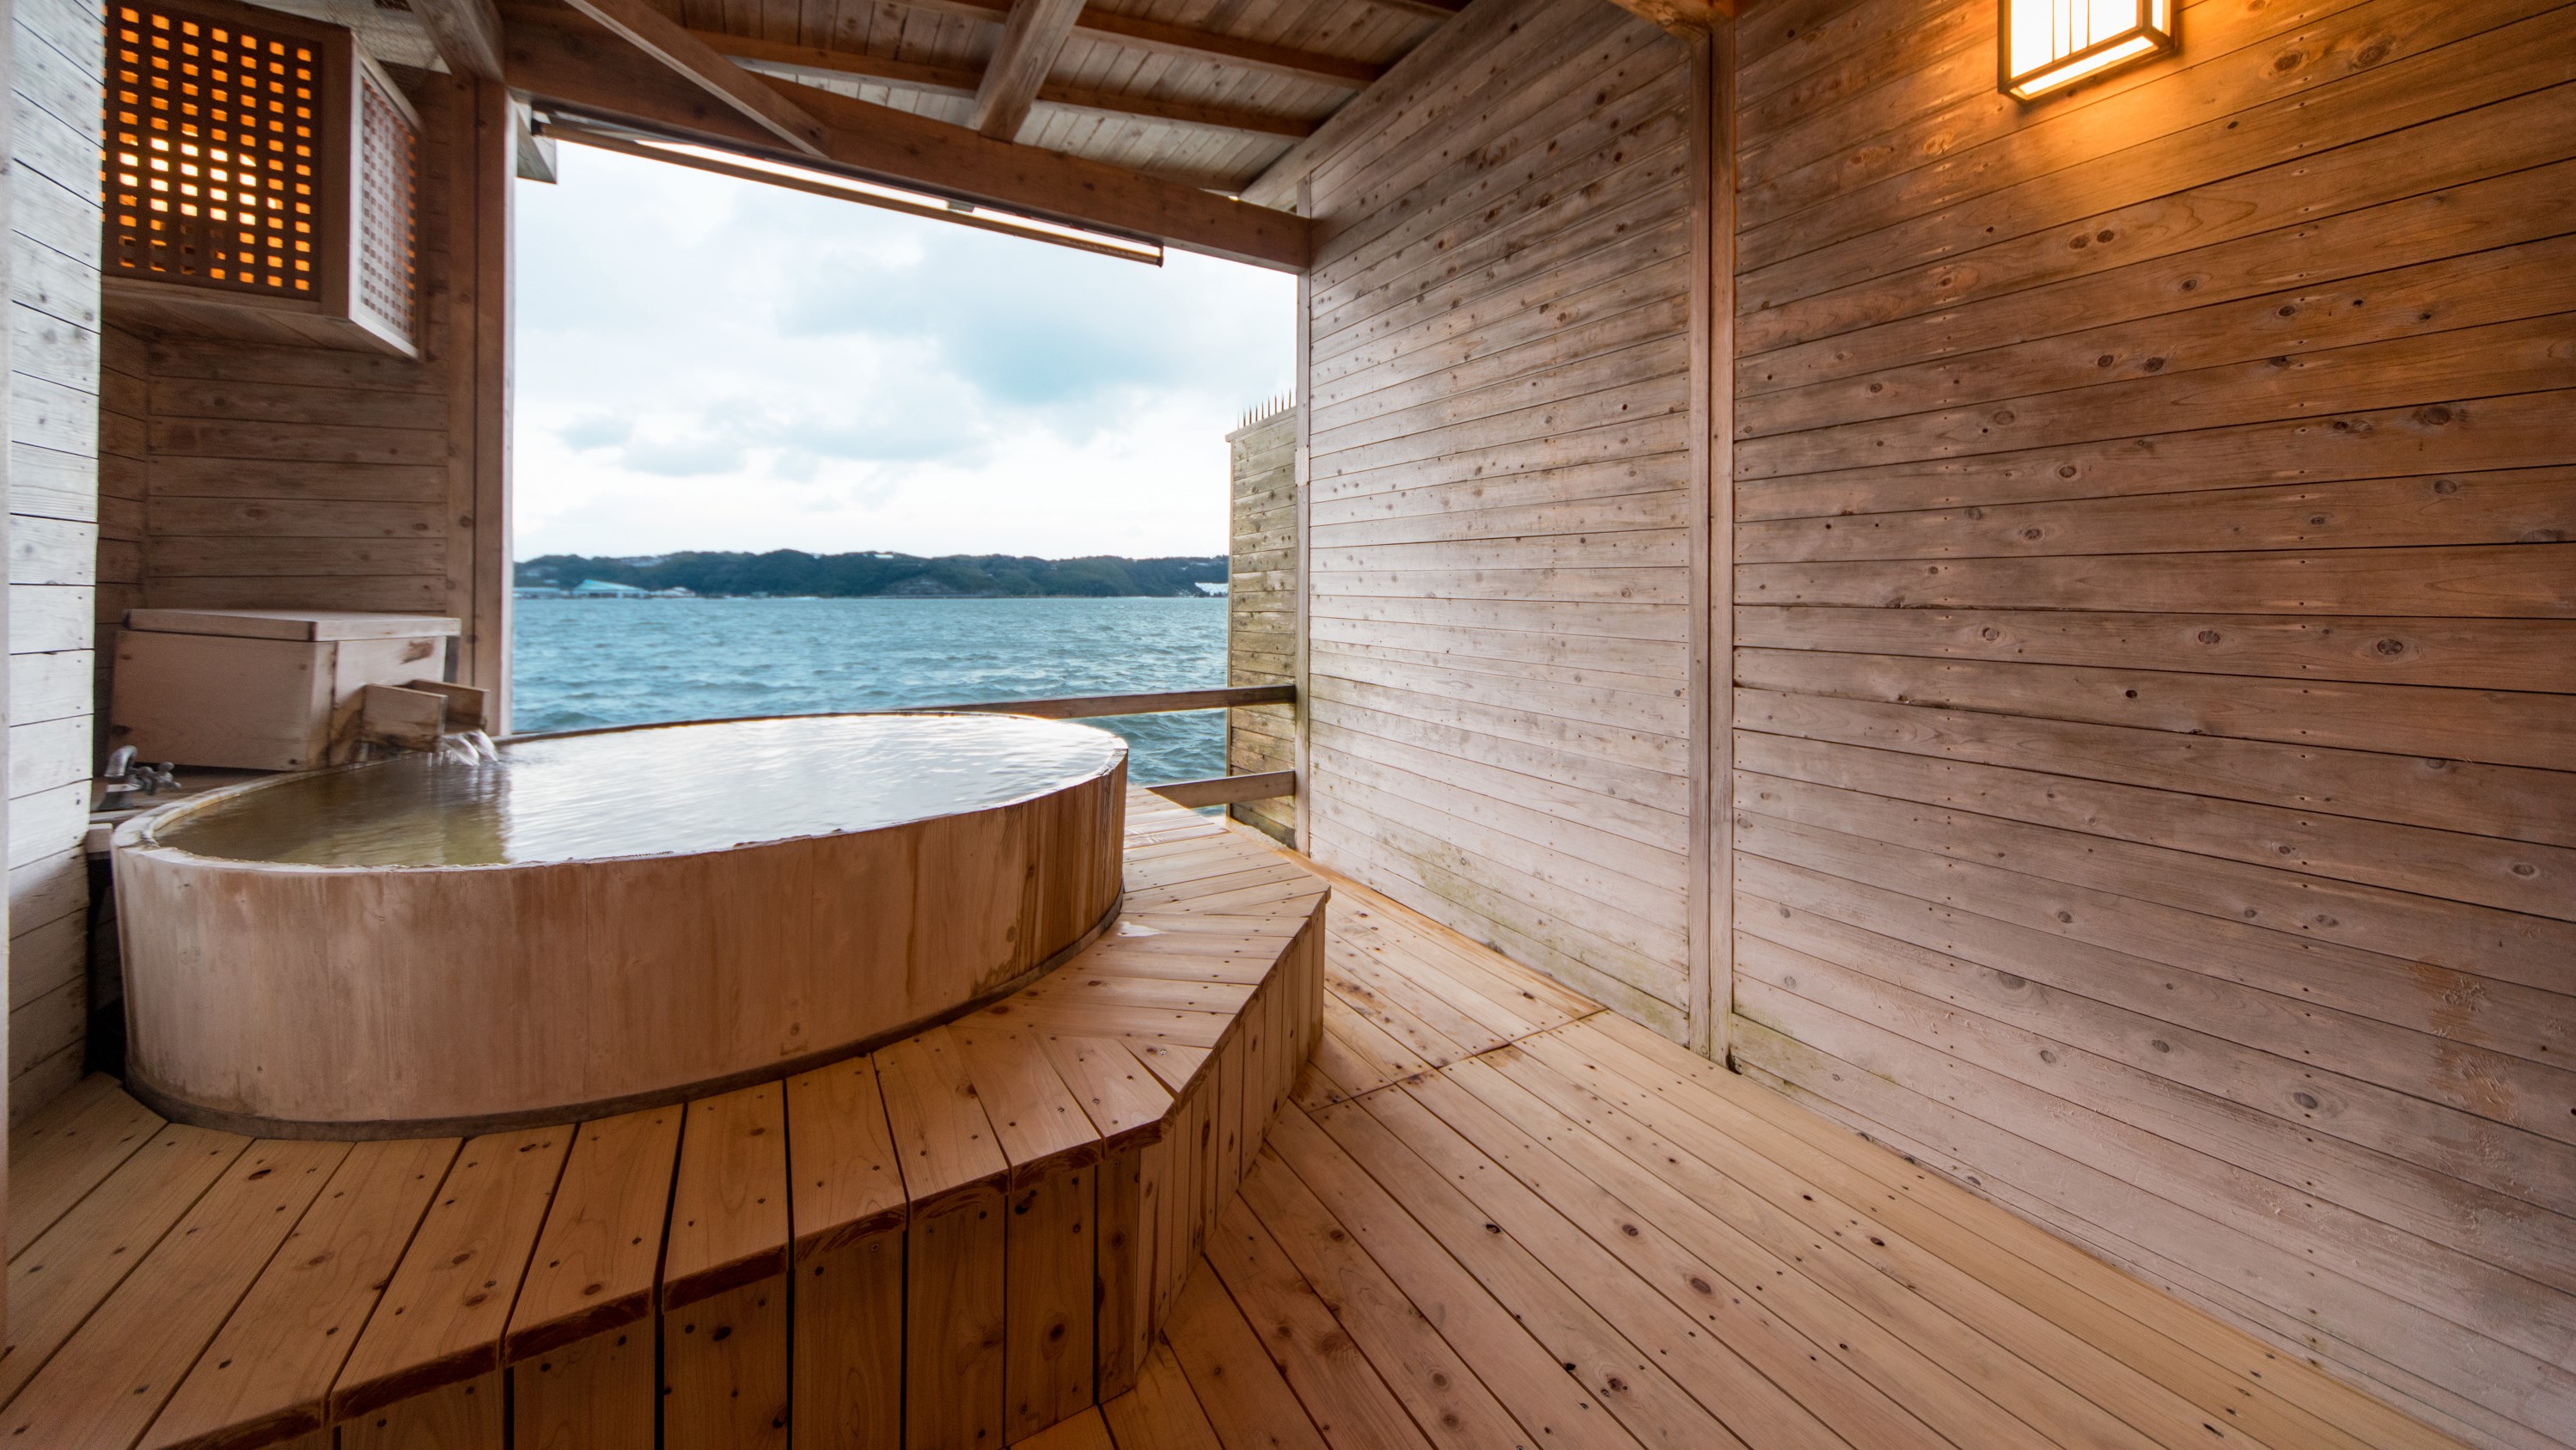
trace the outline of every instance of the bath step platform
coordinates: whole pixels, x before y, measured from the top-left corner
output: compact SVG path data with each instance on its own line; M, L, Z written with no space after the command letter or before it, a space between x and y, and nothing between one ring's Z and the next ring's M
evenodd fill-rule
M0 1359L0 1446L131 1447L664 1447L999 1446L1028 1438L1132 1387L1173 1299L1322 1031L1325 883L1230 829L1135 790L1126 817L1124 915L1113 933L1007 1000L866 1055L780 1081L604 1119L473 1137L346 1143L249 1138L160 1120L103 1075L90 1078L13 1133L9 1176L8 1350Z

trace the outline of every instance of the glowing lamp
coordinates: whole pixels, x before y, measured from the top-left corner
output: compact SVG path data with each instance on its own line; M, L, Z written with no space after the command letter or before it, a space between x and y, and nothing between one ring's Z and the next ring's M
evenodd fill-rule
M2001 89L2018 100L2027 101L2123 65L2174 51L2173 0L2003 0L1999 69Z

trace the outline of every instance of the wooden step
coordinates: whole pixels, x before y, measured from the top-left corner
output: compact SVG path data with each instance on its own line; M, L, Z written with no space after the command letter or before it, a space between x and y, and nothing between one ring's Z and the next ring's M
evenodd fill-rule
M160 1121L104 1077L88 1081L12 1135L12 1345L0 1362L0 1432L20 1445L247 1449L336 1434L342 1450L394 1444L791 1447L801 1418L862 1444L1083 1443L1108 1429L1094 1407L1145 1382L1158 1332L1321 1030L1325 884L1273 851L1205 818L1137 793L1130 798L1128 908L1114 933L1014 997L856 1059L664 1108L479 1138L334 1143L251 1140Z

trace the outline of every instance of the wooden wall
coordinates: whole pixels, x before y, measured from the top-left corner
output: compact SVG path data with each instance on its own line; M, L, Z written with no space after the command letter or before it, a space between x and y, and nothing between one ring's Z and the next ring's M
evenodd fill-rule
M130 607L275 607L379 610L456 616L465 622L454 673L506 696L508 619L504 288L511 133L503 93L441 74L395 69L421 111L423 131L419 225L423 359L309 345L289 333L219 337L169 332L109 299L96 419L102 435L95 615L84 597L76 621L80 669L71 684L86 725L92 699L104 717L112 684L104 670L114 632ZM101 666L93 681L88 650L95 629ZM82 237L95 255L97 226L94 212ZM92 769L85 740L77 773ZM117 743L101 728L98 752Z
M100 628L112 629L127 607L298 607L450 614L466 622L456 669L460 678L506 692L507 576L501 386L506 332L498 270L506 250L509 121L500 94L439 74L397 69L423 115L420 245L424 358L303 345L290 338L221 338L156 332L110 302L111 338L107 407L124 455L109 476L114 514L101 565L116 581L101 594Z
M1692 70L1685 46L1609 4L1479 0L1325 129L1300 165L1318 230L1305 319L1310 440L1307 849L1315 856L1677 1038L1691 1027L1692 552Z
M2180 56L2023 110L1994 89L1994 5L1928 0L1774 0L1738 24L1735 444L1736 1063L2179 1293L2481 1445L2576 1444L2576 675L2576 64L2576 10L2530 0L2200 0L2182 10Z
M1228 685L1245 686L1292 683L1296 675L1297 508L1295 459L1298 411L1292 406L1256 414L1228 438L1232 499L1228 619ZM1227 774L1251 774L1296 768L1296 707L1269 704L1227 711ZM1295 842L1295 812L1292 798L1234 804L1229 814L1292 846Z
M8 1103L13 1120L48 1102L81 1076L86 1009L86 869L82 851L91 769L91 601L99 520L98 152L103 19L89 0L16 0L11 36L9 396L9 930Z

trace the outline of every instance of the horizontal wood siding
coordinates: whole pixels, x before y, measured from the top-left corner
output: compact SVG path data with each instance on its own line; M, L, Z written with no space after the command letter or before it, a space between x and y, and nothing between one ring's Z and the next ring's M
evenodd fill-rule
M1779 0L1739 24L1735 364L1734 1060L1742 1069L2477 1445L2576 1445L2576 621L2576 10L2530 0L2198 0L2183 7L2179 56L2022 108L1994 88L1995 7L1930 0Z
M113 527L100 498L102 440L99 293L99 152L104 18L89 0L22 0L14 6L9 46L13 114L9 132L9 589L9 921L8 1106L13 1121L44 1106L77 1081L83 1068L88 1010L86 933L87 881L81 842L86 826L91 756L93 658L89 628L103 526Z
M1687 1029L1691 596L1689 63L1683 46L1610 4L1479 0L1444 34L1442 64L1389 76L1404 92L1386 122L1319 160L1311 184L1318 250L1310 294L1310 851L1318 858L1677 1039Z
M400 71L423 116L419 225L423 358L247 338L148 333L129 349L136 377L118 375L117 466L132 481L107 550L125 576L100 598L102 627L113 627L126 606L335 608L455 615L467 625L459 646L459 675L489 685L494 637L504 629L490 580L478 592L477 575L503 566L499 511L482 527L475 497L487 408L478 407L477 161L483 130L472 85L445 75Z
M1294 458L1298 414L1290 408L1247 424L1229 436L1232 510L1228 610L1228 685L1235 686L1294 684L1296 668L1296 496ZM1271 705L1229 710L1227 728L1227 769L1237 775L1293 770L1296 764L1295 706ZM1284 797L1236 804L1229 813L1288 844L1295 844L1294 801Z

